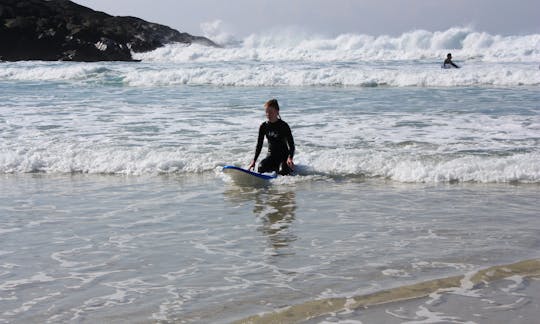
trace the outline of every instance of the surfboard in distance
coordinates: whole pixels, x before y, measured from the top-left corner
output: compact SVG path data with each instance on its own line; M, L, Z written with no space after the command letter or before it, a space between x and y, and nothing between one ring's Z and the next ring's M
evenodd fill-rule
M231 177L234 182L241 185L262 185L267 184L273 179L277 178L277 174L273 173L274 174L264 174L255 172L239 167L229 165L223 166L223 172Z

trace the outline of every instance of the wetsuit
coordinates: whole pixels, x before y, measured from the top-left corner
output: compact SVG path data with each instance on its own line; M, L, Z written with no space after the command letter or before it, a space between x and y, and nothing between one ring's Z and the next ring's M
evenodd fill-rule
M449 58L446 58L443 64L443 65L445 68L449 68L451 66L456 67L454 68L459 68L459 66L452 62L453 61Z
M292 170L288 167L287 162L288 157L293 158L295 149L294 140L289 125L279 118L276 122L272 123L268 121L263 122L260 126L254 160L255 162L259 156L262 149L264 138L266 136L268 143L268 156L260 162L258 166L258 173L275 171L283 175L289 174Z

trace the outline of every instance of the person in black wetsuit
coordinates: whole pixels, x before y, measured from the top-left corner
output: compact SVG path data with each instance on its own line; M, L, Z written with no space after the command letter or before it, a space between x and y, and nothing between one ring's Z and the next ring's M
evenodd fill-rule
M450 66L453 66L455 68L459 68L459 66L455 64L452 60L452 56L450 52L449 54L448 52L447 57L444 62L443 65L444 68L450 68Z
M265 103L265 113L268 120L262 123L259 128L258 138L254 158L248 168L249 170L253 169L262 149L265 136L268 141L268 155L259 163L257 171L260 173L267 172L271 172L275 171L282 175L289 175L294 169L294 164L293 160L295 149L294 141L291 130L288 124L282 120L279 114L279 105L277 99L271 99Z

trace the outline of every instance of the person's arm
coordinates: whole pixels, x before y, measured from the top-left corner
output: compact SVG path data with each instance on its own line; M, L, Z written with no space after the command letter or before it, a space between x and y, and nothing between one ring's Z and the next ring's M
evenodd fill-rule
M456 68L460 68L458 65L451 61L450 60L450 64Z
M264 140L265 131L264 126L266 124L262 123L259 129L258 139L257 142L254 158L250 164L248 168L248 170L249 170L253 169L262 149L263 144Z
M293 160L295 151L295 145L293 136L290 128L287 124L287 142L289 150L289 154L287 160L287 164L293 171L294 169L294 164Z

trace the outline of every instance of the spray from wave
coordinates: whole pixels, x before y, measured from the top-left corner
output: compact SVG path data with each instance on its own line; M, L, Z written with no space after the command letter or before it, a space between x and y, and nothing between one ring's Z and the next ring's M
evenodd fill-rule
M177 62L204 61L235 61L239 60L270 61L299 61L322 62L345 61L382 61L434 59L442 59L449 50L463 60L470 60L486 62L540 62L540 34L513 36L492 35L484 32L478 32L468 27L454 27L444 31L435 31L417 30L404 33L396 37L386 35L376 36L361 34L343 34L333 38L311 35L292 29L282 29L260 34L252 34L239 41L228 32L221 21L202 24L202 28L206 36L225 46L223 49L212 49L196 46L186 47L173 44L149 53L136 54L137 58L147 61L172 61Z
M225 47L230 46L238 46L241 42L235 38L233 34L227 30L230 29L226 25L222 20L214 20L216 21L206 22L201 24L201 28L204 36Z

